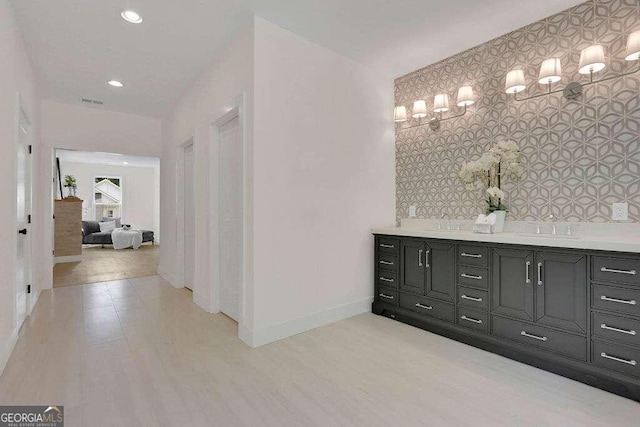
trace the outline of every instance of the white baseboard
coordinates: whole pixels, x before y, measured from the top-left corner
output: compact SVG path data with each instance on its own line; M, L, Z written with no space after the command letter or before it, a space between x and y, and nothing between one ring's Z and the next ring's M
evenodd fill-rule
M320 312L272 326L252 331L243 327L239 327L239 338L248 345L252 347L257 347L323 326L363 313L371 312L371 305L373 301L373 297L369 297L351 303L332 308L328 310Z
M6 342L2 343L0 350L0 376L6 366L6 365L17 342L18 338L18 331L14 330L13 332Z
M184 286L178 282L173 274L172 274L166 269L161 266L159 266L157 270L158 275L169 282L170 284L176 288L183 288Z
M82 255L77 255L75 256L70 256L54 257L54 264L63 263L77 262L81 262L82 260Z
M30 315L32 312L40 296L40 291L36 290L33 290L29 299L28 315Z
M199 293L195 291L193 291L193 299L194 303L204 310L209 313L213 313L213 312L210 299L207 298Z

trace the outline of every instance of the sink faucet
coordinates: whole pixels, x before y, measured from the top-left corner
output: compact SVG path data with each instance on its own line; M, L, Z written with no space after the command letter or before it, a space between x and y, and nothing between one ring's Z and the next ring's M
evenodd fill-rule
M553 221L554 219L554 215L549 215L549 220L551 223L552 227L551 234L553 235L557 235L557 231L555 222Z
M445 214L442 214L439 220L437 220L438 231L439 230L443 230L442 221L444 218L445 220ZM447 224L447 229L449 229L449 227Z

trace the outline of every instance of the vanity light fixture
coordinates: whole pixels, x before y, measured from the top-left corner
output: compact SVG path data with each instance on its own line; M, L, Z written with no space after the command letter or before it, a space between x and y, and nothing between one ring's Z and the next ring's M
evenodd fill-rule
M423 126L428 124L432 130L439 130L442 121L450 120L454 118L463 116L467 112L467 108L475 103L472 86L462 86L458 91L456 106L463 108L463 112L459 114L443 118L443 114L451 109L449 95L445 93L435 95L434 100L433 112L438 115L429 119L427 123L422 123L422 119L428 116L426 101L422 100L417 100L413 103L413 107L411 117L418 120L418 124L411 126L400 128L403 130ZM394 109L394 121L397 123L408 121L407 111L405 106L396 106Z
M523 101L561 92L565 98L571 100L576 99L582 95L584 86L623 77L640 71L640 65L631 71L598 80L594 80L594 74L606 69L604 47L600 45L592 45L582 50L578 70L580 74L589 75L590 79L588 83L571 82L562 89L552 90L551 85L561 80L561 62L559 58L546 59L541 65L538 79L538 83L548 85L548 92L523 98L519 98L517 94L525 90L526 86L523 70L512 70L506 75L505 92L509 94L513 94L516 101ZM628 36L625 54L625 61L640 61L640 30L632 33Z

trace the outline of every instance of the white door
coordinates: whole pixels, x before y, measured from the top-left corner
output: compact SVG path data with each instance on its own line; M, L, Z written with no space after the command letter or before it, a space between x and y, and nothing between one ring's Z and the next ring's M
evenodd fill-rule
M243 150L238 116L219 126L219 187L220 203L219 207L220 253L220 310L234 320L239 321L243 279Z
M183 191L184 199L184 275L185 287L191 290L194 290L195 256L195 237L194 180L193 168L194 164L193 159L193 144L184 147L184 187Z
M30 284L31 276L31 228L30 219L32 198L31 197L31 156L30 152L31 126L24 112L20 111L17 133L16 161L17 181L17 207L16 216L18 229L16 254L17 254L15 286L16 304L16 329L21 327L28 311L28 297L27 288Z

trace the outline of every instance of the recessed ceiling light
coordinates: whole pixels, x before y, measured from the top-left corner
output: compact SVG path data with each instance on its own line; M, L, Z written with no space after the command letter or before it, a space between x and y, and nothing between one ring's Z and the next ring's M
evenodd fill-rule
M120 88L124 86L122 82L115 80L109 80L107 83L112 86Z
M128 165L129 163L130 162L124 161L123 160L123 165Z
M121 12L121 14L122 18L127 21L131 23L138 24L142 22L142 17L136 12L132 10L125 10Z

